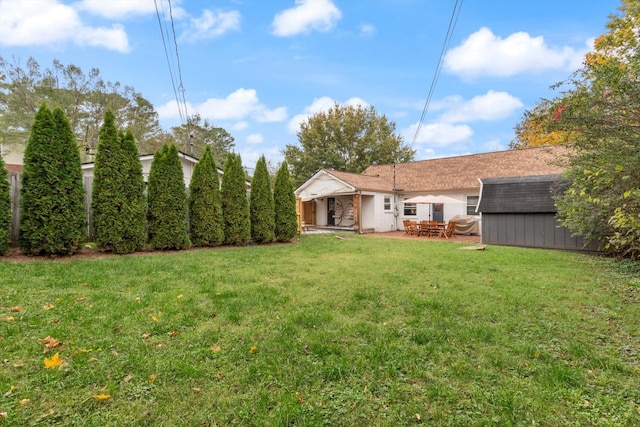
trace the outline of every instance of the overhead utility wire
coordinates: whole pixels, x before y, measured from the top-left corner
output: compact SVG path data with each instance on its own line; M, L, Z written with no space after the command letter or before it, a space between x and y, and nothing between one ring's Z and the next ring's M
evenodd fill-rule
M177 91L171 59L167 45L167 41L165 38L165 32L160 14L158 7L157 0L154 0L155 7L160 30L167 63L169 70L170 77L173 90L177 105L177 106L181 121L184 125L186 123L186 119L183 114L181 106L180 98ZM168 31L167 33L167 38L169 38ZM164 9L163 11L163 18L164 16ZM177 46L176 51L177 53Z
M462 5L463 0L456 0L449 23L447 33L441 49L439 60L436 69L422 113L420 120L418 123L414 137L412 141L412 145L414 144L418 137L428 109L442 66L445 54L455 28Z
M179 82L178 89L180 92L182 97L182 101L184 108L184 114L186 119L187 127L189 129L189 117L187 111L187 105L185 95L185 90L182 78L180 58L178 48L177 40L175 30L174 21L172 13L172 7L171 0L168 0L171 25L176 56L177 65L178 71L178 80Z

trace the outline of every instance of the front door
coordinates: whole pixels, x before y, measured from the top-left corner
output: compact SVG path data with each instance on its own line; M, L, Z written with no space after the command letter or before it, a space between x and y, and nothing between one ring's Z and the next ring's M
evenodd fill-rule
M335 198L329 197L331 198L327 198L327 225L332 226L336 225L335 224Z
M442 222L444 221L443 210L443 204L439 203L437 204L432 204L433 212L433 220L437 221Z

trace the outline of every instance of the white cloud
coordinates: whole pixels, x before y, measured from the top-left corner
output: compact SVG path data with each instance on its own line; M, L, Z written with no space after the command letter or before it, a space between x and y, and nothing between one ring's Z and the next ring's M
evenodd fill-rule
M264 139L262 135L258 133L254 134L251 134L246 137L247 142L251 144L260 144L262 143Z
M256 90L240 88L227 96L226 98L210 98L199 104L186 103L188 112L198 112L202 117L215 121L238 121L233 129L242 129L248 127L247 121L248 117L259 122L265 122L284 121L286 118L286 107L281 107L271 110L259 101ZM179 117L176 100L172 100L157 108L160 119L174 118Z
M467 125L456 125L449 123L433 123L421 126L420 131L415 141L418 144L428 144L432 146L442 147L466 141L473 135L472 129ZM406 141L412 141L414 137L418 124L412 125L402 132Z
M95 46L126 53L130 50L126 33L121 25L114 25L110 28L102 27L92 27L83 25L75 9L69 6L62 4L55 0L33 0L29 1L11 0L2 0L0 4L0 28L2 28L2 37L0 37L0 45L9 46L33 46L38 45L59 47L60 43L71 42L81 46Z
M249 123L246 121L241 121L234 123L231 127L232 130L237 130L235 131L243 130L249 127Z
M223 35L231 31L240 29L241 14L237 11L231 11L227 12L220 10L212 11L208 10L204 10L202 16L198 18L190 18L190 27L182 33L179 40L193 43L201 40L212 39Z
M484 27L469 36L461 45L449 50L445 57L444 64L445 69L455 74L467 77L487 76L509 77L520 73L541 71L558 69L571 71L577 69L582 61L588 49L578 51L570 47L549 47L542 36L534 37L525 32L514 33L505 38L496 35L488 28Z
M76 4L78 9L100 16L110 19L126 18L135 15L155 14L155 6L153 1L121 1L87 0L83 0ZM172 11L175 17L175 7Z
M461 96L454 96L448 97L438 103L436 108L444 110L444 112L438 120L451 123L479 121L495 121L504 119L508 117L515 111L523 107L523 103L517 98L506 92L500 92L489 90L486 94L477 96L466 102Z
M323 31L327 31L331 30L342 16L341 12L331 0L295 0L296 6L285 10L277 14L272 22L274 35L284 37L310 32L312 30Z
M294 116L288 123L287 128L289 132L295 134L300 130L300 125L311 116L320 112L327 111L335 105L338 102L327 96L314 99L311 105L305 107L303 112ZM341 105L359 106L368 107L369 105L367 102L357 97L352 97Z
M360 34L364 36L370 36L374 35L376 31L376 27L374 25L370 24L361 24L359 30L360 30Z

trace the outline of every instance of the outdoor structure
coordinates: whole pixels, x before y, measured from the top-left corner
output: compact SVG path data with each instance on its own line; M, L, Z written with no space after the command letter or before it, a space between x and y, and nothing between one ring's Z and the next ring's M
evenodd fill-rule
M178 154L183 170L184 180L186 188L189 188L189 186L194 169L198 159L186 153L179 151ZM143 178L146 183L148 180L149 174L154 156L152 153L139 156L143 172ZM87 162L82 164L83 177L93 177L95 165L95 162ZM222 171L218 169L219 178L221 179L222 175Z
M320 170L294 191L299 200L302 228L323 227L351 230L358 233L381 232L400 230L404 219L417 220L430 219L440 221L447 221L456 216L474 216L481 223L481 215L476 210L480 196L480 178L544 175L562 173L562 168L555 160L567 152L564 148L556 146L503 151L418 161L406 163L370 166L360 174L350 173L327 169ZM426 195L437 196L449 196L444 203L414 203L404 200Z
M493 178L481 178L481 192L478 210L482 215L482 242L486 244L542 248L595 251L599 249L596 245L585 246L582 237L572 236L570 231L558 223L553 195L566 190L567 184L558 174L547 175Z

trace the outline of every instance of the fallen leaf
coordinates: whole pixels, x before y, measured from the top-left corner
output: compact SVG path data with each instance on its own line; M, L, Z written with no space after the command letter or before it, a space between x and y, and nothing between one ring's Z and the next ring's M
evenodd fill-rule
M217 345L216 346L212 346L211 349L212 352L216 353L221 351L221 346Z
M299 403L303 403L303 398L302 400L301 393L298 391L296 391L295 396L296 394L296 398L298 402Z
M133 378L133 374L129 373L124 379L123 381L126 383L130 382Z
M5 320L10 321L12 321L16 319L13 316L7 315L5 316Z
M178 335L180 333L177 331L173 331L167 334L171 337L174 337Z
M151 335L151 333L146 333L142 335L142 339L148 339Z
M177 299L182 299L183 297L183 295L181 294L177 296Z
M140 297L136 297L135 301L139 303L141 302L141 298Z
M201 389L197 387L195 387L191 389L196 393L200 394L201 393Z
M252 352L253 352L257 351L257 347L255 345L251 347L250 350Z
M584 407L587 408L591 406L590 401L586 400L584 402Z
M44 361L44 365L45 369L51 369L56 368L60 366L64 363L64 360L59 357L59 353L55 353L51 358L45 358Z
M80 297L75 300L78 302L84 301L88 298L85 297Z
M62 346L62 343L56 339L50 336L47 336L46 338L39 340L45 345L45 349L44 351L45 353L52 349Z
M56 298L55 302L58 303L62 302L64 300L61 298Z
M58 319L54 319L50 322L52 325L56 325L60 323L60 320Z
M422 420L421 419L421 418L420 414L416 413L415 416L418 421Z
M21 399L19 402L20 405L25 405L30 402L30 399Z
M149 381L153 382L154 381L157 379L157 375L154 373L153 373L149 375Z
M157 322L158 320L156 316L153 316L151 317L152 321Z
M106 400L111 398L111 395L107 394L98 394L92 397L97 400Z
M13 385L11 385L9 390L3 395L6 397L12 396L11 395L12 393L15 388L15 386Z
M218 378L222 378L222 373L219 371L216 372L216 377Z
M4 419L8 417L7 413L5 412L0 412L0 419Z
M12 308L11 311L12 312L19 312L23 309L19 306L16 306Z
M113 356L115 357L119 357L119 353L117 351L113 350L112 353Z
M51 304L47 304L41 307L45 310L50 310L56 307L54 306L56 305Z

